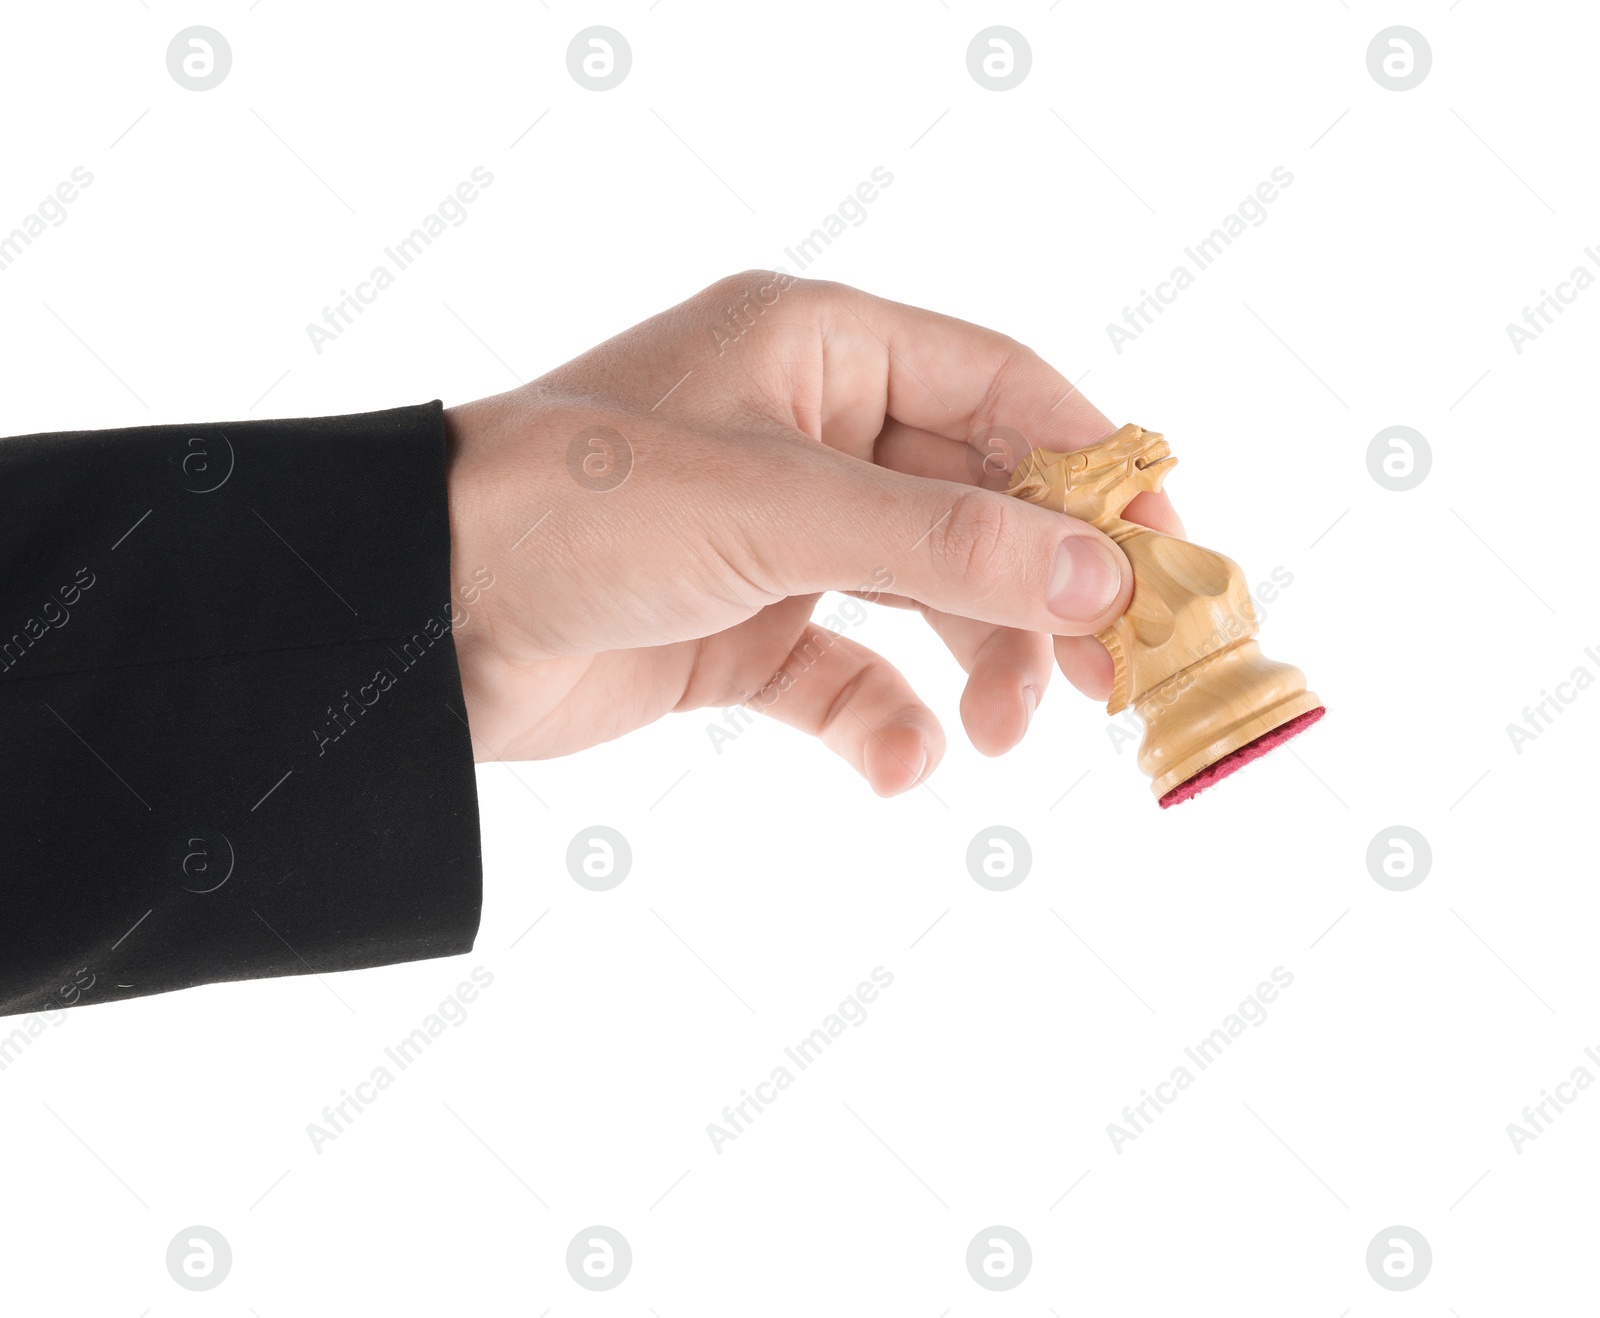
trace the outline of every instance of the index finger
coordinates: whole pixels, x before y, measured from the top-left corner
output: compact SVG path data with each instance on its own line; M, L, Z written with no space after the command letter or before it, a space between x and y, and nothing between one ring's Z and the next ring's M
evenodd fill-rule
M847 454L912 475L1002 488L1017 463L1032 447L1067 452L1095 442L1118 429L1070 380L1024 344L986 327L873 296L843 285L823 285L811 301L821 345L817 438ZM1165 493L1141 493L1129 506L1126 517L1170 534L1183 535L1181 522Z

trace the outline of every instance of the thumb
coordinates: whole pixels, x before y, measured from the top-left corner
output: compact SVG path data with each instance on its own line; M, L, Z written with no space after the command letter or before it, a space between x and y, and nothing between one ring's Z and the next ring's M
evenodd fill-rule
M998 492L893 472L852 458L828 461L820 477L824 489L794 489L792 495L808 531L795 545L802 590L869 588L906 595L938 610L1003 626L1056 635L1088 635L1103 629L1126 609L1132 593L1132 568L1116 543L1089 524ZM819 505L827 510L821 527L816 525Z

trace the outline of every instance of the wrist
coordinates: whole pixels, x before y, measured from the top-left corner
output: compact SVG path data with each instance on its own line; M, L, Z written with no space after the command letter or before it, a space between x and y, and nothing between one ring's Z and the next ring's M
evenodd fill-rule
M474 759L481 760L491 757L481 695L492 659L486 647L491 631L486 617L498 578L494 564L483 551L484 503L480 470L481 415L474 404L445 409L447 502L450 537L450 626L460 672L467 722L474 739Z

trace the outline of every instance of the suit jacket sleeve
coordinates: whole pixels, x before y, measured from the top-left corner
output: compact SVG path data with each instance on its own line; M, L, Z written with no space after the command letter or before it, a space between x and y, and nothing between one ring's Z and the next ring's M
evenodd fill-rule
M451 626L471 604L452 599L443 407L436 402L359 416L39 435L0 440L0 1016L94 1003L228 980L343 970L467 952L475 941L481 902L481 860L473 762Z

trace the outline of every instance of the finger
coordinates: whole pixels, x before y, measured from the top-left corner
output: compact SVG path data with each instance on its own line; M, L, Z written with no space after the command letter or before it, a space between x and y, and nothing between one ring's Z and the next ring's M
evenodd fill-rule
M945 736L931 710L918 698L902 674L878 654L825 628L807 625L772 681L746 703L749 707L816 737L852 765L882 797L907 791L930 774L944 754Z
M1112 683L1112 663L1109 653L1096 638L1087 636L1039 637L1041 650L1048 655L1052 641L1056 661L1067 681L1083 694L1095 700L1109 700ZM845 591L841 593L886 607L901 609L916 609L930 620L954 616L941 614L905 596L876 592ZM987 624L973 624L992 631ZM1036 700L1029 712L1030 716L1037 707ZM969 737L974 732L968 723ZM1025 637L1031 633L1017 633Z
M974 747L987 756L996 756L1013 748L1023 738L1049 681L1052 667L1050 638L1034 633L999 627L929 609L923 614L969 676L960 704L963 724Z
M790 658L793 639L807 623L819 598L817 594L789 596L761 609L741 623L690 643L693 647L692 660L685 674L682 690L673 707L676 713L711 706L727 708L746 704Z
M874 454L877 464L910 474L952 481L966 481L990 489L1004 489L1015 464L1004 443L993 444L991 453L982 458L972 446L951 441L890 419L878 439ZM1055 637L1055 654L1063 674L1072 685L1095 700L1109 699L1112 682L1111 657L1102 644L1091 637L1060 637ZM1120 515L1125 519L1177 537L1185 536L1184 525L1165 493L1140 492Z
M1083 522L992 491L902 475L818 449L796 446L788 456L790 471L775 465L760 499L762 571L778 573L787 594L872 588L906 595L943 612L1036 633L1078 635L1099 631L1124 610L1131 595L1131 567L1111 538Z
M1030 451L1024 438L1003 430L979 431L975 443L953 440L890 418L876 439L871 458L878 465L912 475L971 484L992 490L1005 490L1018 461ZM1140 492L1120 516L1171 535L1184 536L1184 527L1165 492Z
M1166 493L1145 491L1137 494L1120 515L1124 519L1179 538L1187 537L1185 527Z
M1087 445L1117 429L1069 380L1023 344L991 329L864 293L847 286L752 269L718 281L681 304L630 329L544 377L547 387L579 387L598 371L605 373L611 395L651 412L671 398L670 411L703 416L730 412L730 378L739 401L734 413L752 408L856 458L871 462L881 432L938 453L937 438L963 445L961 471L922 469L908 455L889 464L909 473L979 484L963 473L971 459L1007 474L1031 446L1064 452ZM1139 495L1130 517L1175 534L1165 518L1166 495Z
M1105 646L1092 636L1058 636L1053 639L1054 656L1063 674L1072 685L1092 699L1105 701L1110 699L1113 683L1113 661Z
M1038 637L1041 649L1047 656L1053 647L1056 662L1071 685L1093 700L1109 700L1112 684L1112 660L1104 646L1093 636ZM939 613L905 596L883 593L845 591L841 593L889 608L918 610L928 619L954 617ZM977 744L978 736L967 722L969 737ZM1028 709L1029 721L1037 706L1037 697ZM974 623L977 627L995 630L987 624ZM1021 637L1032 633L1018 632ZM1038 689L1042 696L1042 682Z
M878 440L874 457L879 465L910 474L951 481L965 480L988 489L1004 489L1011 471L999 459L1009 457L1003 445L995 445L995 452L982 460L972 447L890 420ZM1091 637L1055 637L1055 656L1064 675L1073 686L1092 699L1108 700L1112 683L1111 657L1102 644ZM1185 527L1165 494L1141 492L1122 513L1124 518L1177 537L1185 536ZM902 601L886 598L879 602L903 607Z
M918 474L1001 489L1018 462L1035 447L1065 453L1098 441L1118 428L1068 379L1024 344L988 328L834 284L815 300L823 331L823 366L819 415L821 440L846 453ZM1165 493L1142 493L1130 505L1129 518L1174 535L1183 529ZM949 454L934 441L940 438L961 443L964 475L954 475ZM944 470L918 470L918 456Z
M656 321L669 339L696 325L695 343L709 343L706 333L728 319L731 306L746 307L739 336L752 350L730 355L744 382L744 402L848 455L871 462L877 438L891 419L914 431L971 446L984 458L997 430L1013 432L1026 447L1012 455L1012 466L1031 446L1066 452L1093 442L1118 428L1069 380L1022 343L986 327L874 296L845 285L748 270L718 282ZM716 386L707 370L683 384L693 397ZM653 338L650 323L622 338Z
M1064 375L1018 341L988 328L837 285L810 285L807 303L821 330L823 373L819 415L822 441L858 457L868 457L886 419L961 443L981 444L980 432L997 427L1013 428L1031 445L1065 451L1091 442L1117 429Z
M924 606L908 597L891 593L875 591L845 590L838 593L886 607L905 610L922 610Z
M830 294L818 299L824 346L819 438L843 452L914 474L1003 489L1016 464L1034 447L1064 453L1093 443L1118 429L1073 383L1028 347L995 330L837 285L825 285ZM1130 505L1129 518L1174 535L1183 531L1165 493L1141 493ZM959 444L961 472L939 438Z

